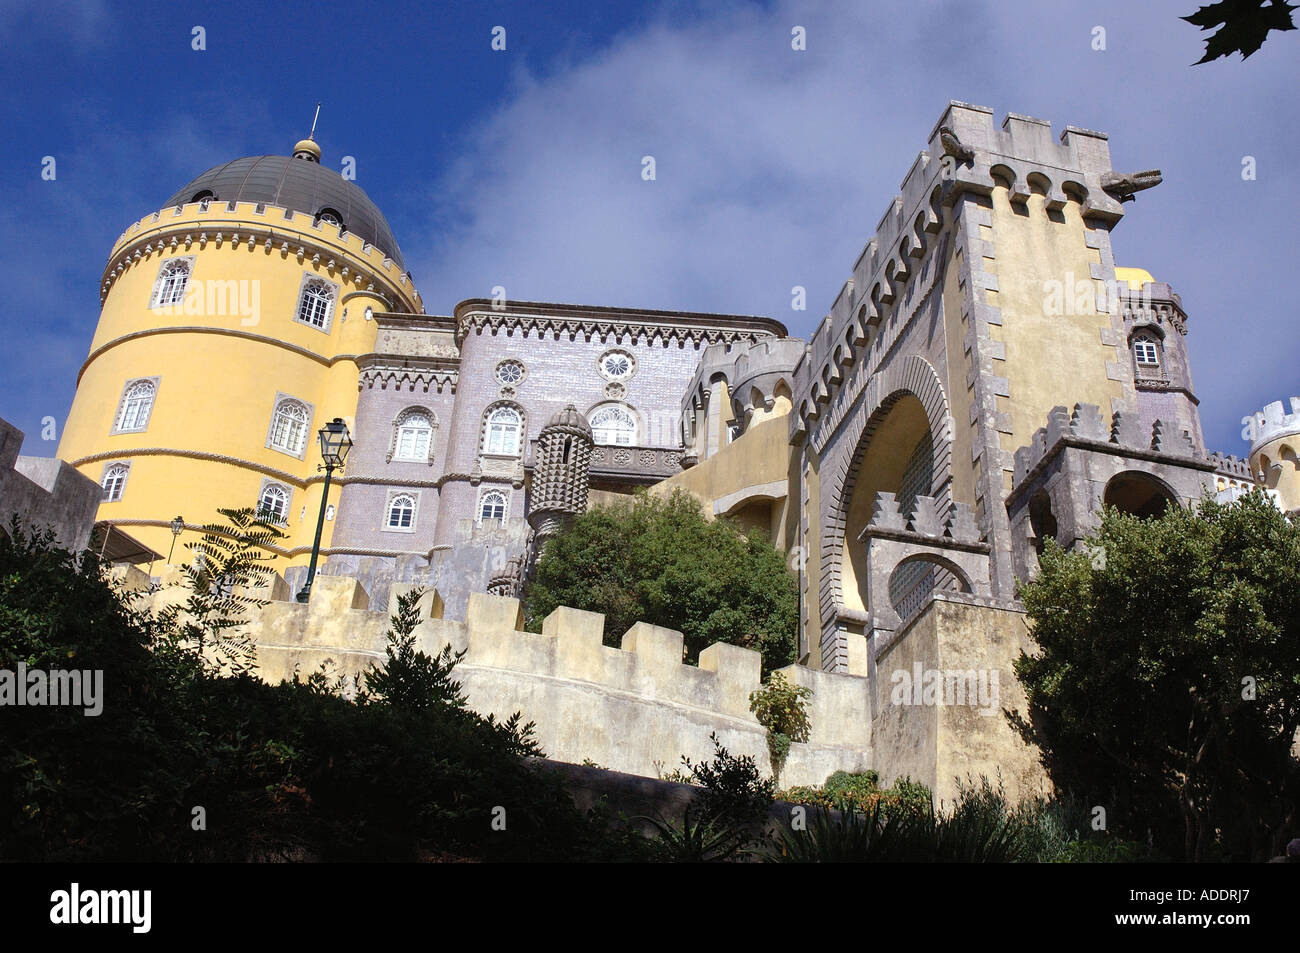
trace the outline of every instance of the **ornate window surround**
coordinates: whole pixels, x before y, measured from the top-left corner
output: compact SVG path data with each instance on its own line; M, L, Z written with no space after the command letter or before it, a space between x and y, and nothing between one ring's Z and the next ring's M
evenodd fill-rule
M528 373L526 363L516 358L505 358L497 363L494 370L494 379L501 387L509 387L517 389L527 377ZM518 368L518 376L511 380L507 368Z
M522 406L510 400L497 400L486 406L481 419L479 453L484 456L502 459L516 459L522 457L527 440L527 414ZM509 409L515 412L519 419L519 429L514 452L505 452L498 450L489 450L490 439L489 424L494 413L502 409Z
M596 367L599 373L606 381L626 384L636 374L638 367L637 359L631 352L623 348L619 347L606 350L596 359ZM620 357L627 360L627 369L621 373L613 373L606 366L606 362L610 359Z
M280 481L268 478L264 478L259 489L255 510L260 516L262 512L262 502L269 488L277 490L283 495L283 508L277 519L268 521L280 526L286 526L292 502L293 492L291 487Z
M101 502L118 502L123 498L126 485L130 476L131 460L113 460L105 463L101 474L100 485L102 492ZM110 490L107 484L110 474L121 471L121 478L114 488L115 495L110 496Z
M312 271L305 271L302 278L298 295L295 302L293 318L294 322L314 329L328 335L332 329L334 312L339 299L340 285ZM303 304L309 288L314 285L324 286L329 289L331 294L325 315L323 325L318 325L302 317Z
M146 432L158 397L161 376L130 378L124 384L115 413L110 435ZM134 388L142 384L148 384L152 386L152 394L149 400L149 405L144 414L143 422L134 427L121 427L128 397L128 393Z
M594 441L597 446L641 446L644 432L643 422L639 413L630 405L622 401L605 401L592 406L585 415L592 427L594 436L596 428L596 415L604 411L613 410L620 410L624 412L631 418L634 428L631 442L627 444L611 443L603 443L599 440Z
M390 488L386 495L380 523L381 531L395 533L415 534L419 519L421 491L417 489L399 488ZM395 526L390 524L390 519L395 501L402 497L409 498L412 502L411 522L409 527Z
M399 412L392 422L390 444L384 461L389 464L394 461L433 464L435 459L434 448L439 426L438 416L430 408L420 405L411 405ZM429 437L427 451L424 458L409 458L397 456L398 445L401 429L406 420L417 415L426 417L430 424Z
M496 487L487 487L481 489L476 502L474 519L475 523L481 525L485 518L483 511L485 501L490 497L501 497L501 517L488 517L499 520L503 523L509 516L510 490Z
M313 431L312 425L315 415L315 406L306 401L292 395L277 391L272 406L266 439L265 447L279 453L287 455L299 460L305 459L307 449L310 444ZM276 421L281 405L288 401L296 402L306 409L306 425L301 449L296 453L273 443Z
M193 274L196 256L174 256L162 259L159 264L158 270L150 297L149 309L172 308L183 305L186 292ZM174 266L183 266L185 276L178 289L173 288L169 291L168 300L162 300L161 296L163 291L165 278L172 273Z

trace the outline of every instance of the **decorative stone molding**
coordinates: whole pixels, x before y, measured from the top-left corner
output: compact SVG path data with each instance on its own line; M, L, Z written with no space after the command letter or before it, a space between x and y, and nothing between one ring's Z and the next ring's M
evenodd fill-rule
M542 337L596 340L618 344L627 340L653 342L658 339L664 347L673 344L699 346L710 343L752 342L776 334L784 334L784 327L771 319L745 318L723 315L703 315L577 307L565 307L562 313L541 313L533 303L520 303L510 310L495 310L489 305L480 309L469 306L478 302L464 302L456 308L458 346L469 333L533 333Z
M387 356L376 355L363 357L359 362L358 390L377 387L383 390L392 390L425 393L441 393L447 388L454 394L458 384L459 368L445 358L405 357L399 361Z
M126 268L154 254L163 254L172 240L183 242L187 250L195 240L194 233L198 232L197 241L201 249L211 240L207 231L202 231L194 217L203 216L202 225L212 228L234 227L243 232L242 245L232 240L231 246L252 249L259 246L269 255L278 245L281 256L287 258L292 253L301 262L309 256L315 261L323 260L337 266L338 247L330 245L327 238L295 233L286 239L285 229L255 221L222 219L194 203L184 208L194 210L184 221L158 224L146 234L130 238L147 221L153 225L157 220L147 217L130 227L118 241L104 269L100 292L102 306L113 284ZM394 263L353 235L345 235L340 238L348 253L356 257L350 279L359 288L364 286L392 308L397 299L393 292L375 292L376 281L410 297L419 308L420 296L406 274L389 274L396 269ZM249 206L249 214L265 214L253 211L252 203L239 203ZM284 221L293 221L292 215L286 213ZM238 209L227 210L238 214Z

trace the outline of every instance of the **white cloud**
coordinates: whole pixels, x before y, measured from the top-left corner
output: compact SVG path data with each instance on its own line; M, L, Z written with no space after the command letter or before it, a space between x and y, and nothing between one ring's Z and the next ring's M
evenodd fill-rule
M935 3L732 6L715 15L660 20L580 62L539 75L520 62L512 96L460 141L462 152L429 196L431 232L406 236L407 258L429 311L445 313L463 298L488 295L496 284L518 299L769 314L805 337L834 298L949 98L1042 118L1108 131L1118 169L1165 167L1166 183L1131 206L1113 241L1121 263L1144 264L1181 291L1192 315L1192 347L1210 441L1235 450L1236 421L1256 399L1241 370L1256 361L1247 343L1226 334L1222 320L1235 304L1213 277L1226 271L1232 234L1252 235L1263 254L1248 266L1265 305L1254 317L1285 353L1297 353L1296 327L1281 311L1282 250L1291 242L1274 210L1288 202L1282 175L1242 194L1232 172L1244 152L1296 145L1296 125L1275 115L1291 100L1288 35L1276 33L1253 59L1191 69L1202 42L1177 5L1144 7L1112 1L1074 10L1034 4L961 5ZM808 287L808 312L790 311L790 287ZM790 28L807 27L808 52L790 50ZM641 156L657 159L657 182L641 181ZM1107 27L1107 51L1090 48L1094 25ZM1295 380L1274 379L1272 390L1294 393Z

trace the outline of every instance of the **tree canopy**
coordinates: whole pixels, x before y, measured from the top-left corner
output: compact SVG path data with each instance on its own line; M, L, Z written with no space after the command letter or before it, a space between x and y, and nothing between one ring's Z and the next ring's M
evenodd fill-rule
M1029 701L1029 720L1019 719L1022 732L1039 746L1055 784L1106 809L1109 822L1138 840L1152 840L1168 854L1190 860L1267 858L1300 831L1300 763L1291 751L1300 722L1300 526L1256 492L1237 504L1201 503L1195 512L1175 506L1158 519L1139 519L1109 509L1086 551L1067 552L1049 539L1037 579L1021 588L1039 653L1022 656L1015 667Z
M525 591L524 610L530 627L539 631L542 620L557 607L564 606L605 614L604 643L616 646L627 629L640 620L683 632L687 662L697 663L700 651L719 641L760 651L765 671L792 663L796 658L797 604L796 582L780 552L757 530L745 533L728 520L706 520L693 497L680 490L665 500L642 493L628 501L589 509L549 541L539 559L535 578Z

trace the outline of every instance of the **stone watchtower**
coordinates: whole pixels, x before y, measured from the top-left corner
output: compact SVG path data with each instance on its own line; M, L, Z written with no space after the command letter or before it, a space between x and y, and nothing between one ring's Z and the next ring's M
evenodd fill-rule
M570 404L555 414L541 430L537 443L529 502L528 521L534 532L533 553L539 555L547 539L563 528L572 517L585 511L587 507L590 463L594 442L592 431L587 419Z
M531 574L547 540L564 527L575 516L587 510L589 475L594 439L590 424L572 403L555 414L541 430L537 441L531 485L528 497L528 520L533 532L525 559L512 559L500 570L489 577L488 588L489 594L511 596L518 592L525 577Z

